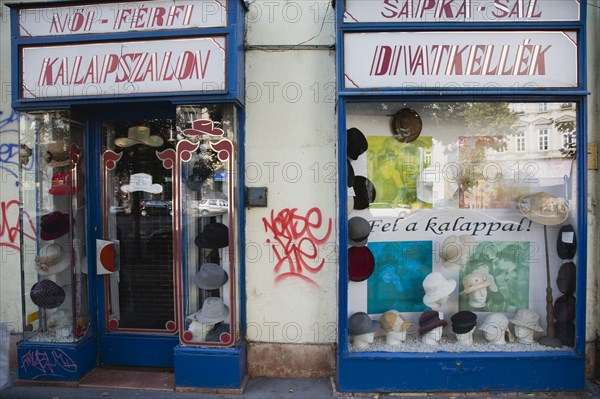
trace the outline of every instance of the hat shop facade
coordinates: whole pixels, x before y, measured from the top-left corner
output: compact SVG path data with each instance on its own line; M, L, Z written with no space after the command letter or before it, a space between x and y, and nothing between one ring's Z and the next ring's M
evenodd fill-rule
M248 376L333 377L339 392L389 392L493 390L582 391L595 359L585 342L597 319L586 306L587 282L595 276L587 251L597 232L588 230L588 109L595 96L587 97L586 6L577 0L415 1L365 0L327 1L151 0L135 2L22 2L10 4L11 109L0 121L0 139L16 137L13 148L16 187L2 193L3 228L16 219L14 251L3 264L1 319L14 320L14 361L20 382L79 383L102 367L172 369L175 389L244 389ZM6 293L18 287L20 299L6 307ZM8 287L4 277L9 266L20 264ZM10 239L0 228L0 245Z
M18 111L21 155L21 219L38 233L32 240L21 240L24 336L18 346L19 380L78 381L98 365L173 368L177 387L239 387L246 373L246 348L241 329L241 218L244 210L240 179L243 102L243 36L245 7L240 1L158 1L93 4L85 3L25 4L11 5L14 109ZM42 372L35 364L44 357L56 372Z

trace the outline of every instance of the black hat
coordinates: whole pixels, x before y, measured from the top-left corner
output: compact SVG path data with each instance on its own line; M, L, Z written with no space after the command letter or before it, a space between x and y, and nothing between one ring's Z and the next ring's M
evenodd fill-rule
M187 179L186 182L188 189L193 191L197 191L201 189L203 183L214 173L208 161L201 159L196 162L192 168L192 172Z
M575 320L576 304L576 300L574 296L566 294L560 297L555 301L554 306L554 317L556 321L561 322L571 322Z
M464 334L470 331L476 326L476 322L477 318L476 314L470 311L461 311L451 316L452 326L452 331L457 334Z
M554 325L555 333L555 337L559 339L565 346L573 347L575 342L575 327L574 323L570 322L555 322Z
M362 154L367 151L368 147L368 143L366 138L360 130L356 128L351 128L347 130L347 155L350 159L355 160Z
M576 265L572 262L568 262L563 264L562 264L559 270L556 282L558 287L559 291L564 294L574 294L576 287Z
M34 304L44 309L51 309L59 307L64 301L66 295L64 289L59 286L51 280L41 280L33 285L30 292L30 297Z
M562 226L559 232L557 240L557 250L558 256L562 259L570 259L574 258L577 247L576 235L572 225L568 225Z
M355 176L353 188L354 188L355 197L354 202L354 210L360 210L368 208L371 203L375 201L376 193L375 187L370 180L363 176Z
M402 108L393 117L391 124L392 133L397 140L404 143L408 143L412 142L418 138L422 129L422 121L418 113L414 110L410 108Z
M201 233L199 233L195 239L195 243L198 247L203 248L208 248L213 249L227 247L229 244L229 230L227 226L221 223L211 223L206 225Z
M353 168L350 162L350 161L347 160L347 187L353 187L354 183L355 176Z

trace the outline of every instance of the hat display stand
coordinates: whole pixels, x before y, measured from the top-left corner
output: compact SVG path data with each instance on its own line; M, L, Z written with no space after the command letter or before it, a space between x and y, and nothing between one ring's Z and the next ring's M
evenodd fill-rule
M553 295L551 284L550 269L550 265L548 249L547 227L544 223L543 227L544 229L544 245L545 249L547 286L546 291L546 301L547 303L546 307L547 315L546 319L547 323L547 335L541 338L538 342L544 346L555 347L562 347L562 341L555 337L554 330L554 318Z

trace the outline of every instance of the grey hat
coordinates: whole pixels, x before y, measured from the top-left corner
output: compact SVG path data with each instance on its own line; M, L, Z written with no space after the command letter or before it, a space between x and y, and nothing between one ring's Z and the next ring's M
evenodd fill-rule
M564 294L574 294L576 287L576 265L572 262L569 262L562 264L559 270L556 283L560 292Z
M349 335L360 335L368 333L374 332L377 328L378 323L372 320L367 313L363 312L357 312L352 315L349 319L348 324L348 329Z
M215 324L219 322L223 321L229 317L230 312L229 307L224 304L222 298L216 297L210 297L205 299L202 308L197 312L192 315L192 317L201 322L207 323L211 323Z
M228 280L228 275L225 271L220 265L213 263L206 263L201 266L199 271L195 274L194 281L195 285L202 289L209 290L214 290L219 288L223 286Z
M368 238L371 230L371 226L369 222L365 219L361 217L352 217L348 222L348 235L350 245L359 247L361 246L365 246L368 241Z

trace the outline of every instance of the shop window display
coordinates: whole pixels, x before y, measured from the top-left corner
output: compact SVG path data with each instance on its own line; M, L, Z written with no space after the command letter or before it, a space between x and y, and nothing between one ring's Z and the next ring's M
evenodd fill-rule
M564 107L562 103L546 103L543 111L534 103L476 102L405 103L397 102L350 102L346 105L348 204L348 332L351 351L430 352L483 352L572 350L574 343L576 253L577 197L575 159L572 147L565 149L565 134L570 144L576 141L576 107ZM538 132L543 125L545 150L539 151Z
M86 255L85 169L82 162L85 152L83 141L83 124L73 119L69 111L58 111L20 113L20 152L21 174L20 178L22 207L21 219L37 236L26 236L22 243L23 304L24 316L24 340L32 342L51 342L66 343L75 342L83 338L89 330L87 253Z

